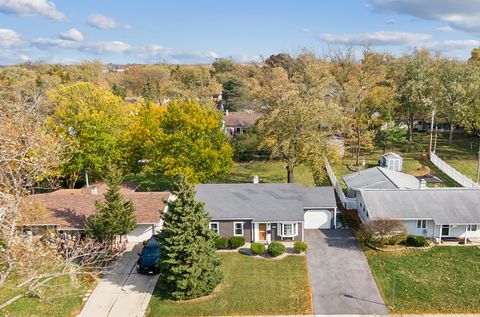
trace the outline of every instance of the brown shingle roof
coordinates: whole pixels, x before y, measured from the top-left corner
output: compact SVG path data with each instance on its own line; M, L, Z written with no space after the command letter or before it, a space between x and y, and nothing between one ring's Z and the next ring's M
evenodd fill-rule
M248 128L253 126L262 116L262 114L254 112L229 112L227 116L227 113L224 117L225 126L228 127L239 127Z
M96 213L95 205L95 201L104 199L101 194L92 195L89 190L77 189L75 190L59 190L55 192L46 194L37 194L27 197L27 201L40 204L46 208L45 216L22 225L56 225L58 229L80 229L84 228L84 221ZM132 201L135 208L136 219L138 224L153 224L159 222L161 213L165 210L166 202L170 195L170 192L133 192L123 192L124 198Z

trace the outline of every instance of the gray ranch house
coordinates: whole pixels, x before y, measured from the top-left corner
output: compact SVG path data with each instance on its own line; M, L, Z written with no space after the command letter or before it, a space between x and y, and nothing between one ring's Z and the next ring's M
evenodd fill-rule
M243 236L247 242L296 241L304 241L304 229L328 229L336 227L337 209L333 187L304 187L298 184L201 184L195 186L197 200L205 203L206 209L211 218L210 228L218 234L225 237Z
M451 238L480 241L480 189L458 188L429 188L417 190L393 190L362 189L357 196L357 208L360 219L364 221L379 219L393 219L402 221L410 234L423 236L434 239L440 242L446 238Z
M342 179L347 187L347 197L355 198L358 193L361 189L419 189L423 184L414 176L404 173L395 171L382 167L377 166L343 176Z

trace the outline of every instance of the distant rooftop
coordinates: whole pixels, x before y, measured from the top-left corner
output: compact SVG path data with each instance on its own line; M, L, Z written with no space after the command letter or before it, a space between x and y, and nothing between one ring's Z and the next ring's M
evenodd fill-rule
M254 126L257 122L262 116L262 114L255 112L226 112L224 116L224 120L226 128L227 127L237 127L248 128Z
M354 173L343 176L342 178L348 188L359 189L363 188L380 189L418 189L420 184L418 179L411 175L404 173L394 171L381 167L376 166L372 168L367 169Z

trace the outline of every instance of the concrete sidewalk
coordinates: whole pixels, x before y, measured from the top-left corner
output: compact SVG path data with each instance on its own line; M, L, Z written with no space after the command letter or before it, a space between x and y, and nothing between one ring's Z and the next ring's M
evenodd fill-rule
M142 244L128 247L125 253L115 264L112 268L110 273L105 274L101 279L89 298L78 317L143 317L158 279L158 275L145 275L137 274L135 267L135 263L142 248Z

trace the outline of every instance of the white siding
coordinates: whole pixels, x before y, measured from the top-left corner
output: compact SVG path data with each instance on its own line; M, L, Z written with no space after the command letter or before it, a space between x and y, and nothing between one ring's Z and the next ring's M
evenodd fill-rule
M425 229L418 229L417 226L417 220L405 220L401 222L403 222L407 230L407 233L413 235L424 236L428 238L433 238L434 236L434 231L435 225L433 221L431 220L427 220L427 228ZM439 229L438 225L435 231L435 236L438 236Z

